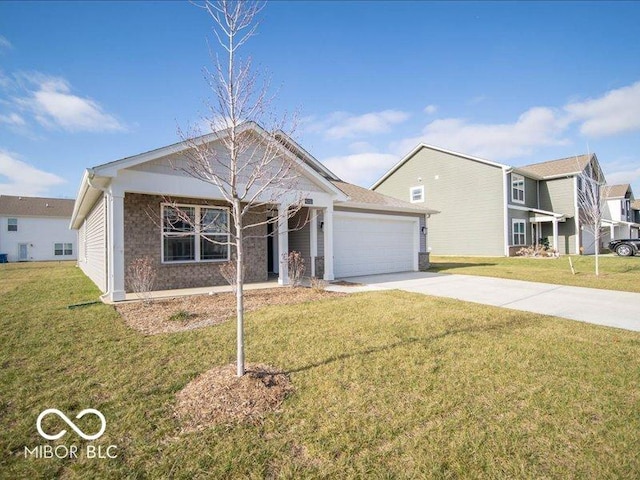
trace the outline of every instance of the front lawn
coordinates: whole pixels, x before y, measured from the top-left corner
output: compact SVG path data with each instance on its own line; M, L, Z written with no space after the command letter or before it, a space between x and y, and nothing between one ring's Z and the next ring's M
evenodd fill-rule
M221 425L185 435L174 413L176 393L202 372L231 363L235 355L234 321L186 332L146 336L128 327L111 306L99 305L68 309L69 304L96 299L98 292L79 270L69 264L0 264L0 416L1 478L580 478L639 478L640 458L637 454L640 425L640 334L537 315L400 292L380 292L350 295L295 305L273 306L247 314L247 361L273 365L287 371L295 390L279 408L258 423ZM106 433L94 445L117 445L117 458L39 459L25 458L24 449L46 444L87 445L62 422L47 424L48 431L70 430L61 440L47 442L36 433L36 417L46 408L57 408L72 418L84 408L97 408L107 419Z
M574 286L605 289L634 292L640 292L640 257L620 257L608 255L600 257L600 277L594 274L595 257L591 256L570 256L576 273L572 274L569 262L569 256L562 256L558 258L481 257L431 256L431 266L430 271L444 273L463 274L494 277Z

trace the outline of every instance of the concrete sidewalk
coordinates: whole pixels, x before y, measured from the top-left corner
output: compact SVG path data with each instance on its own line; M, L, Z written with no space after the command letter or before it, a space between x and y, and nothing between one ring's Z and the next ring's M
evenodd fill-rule
M420 272L408 272L404 273L377 275L349 278L345 281L363 285L346 286L332 285L327 289L336 291L353 292L397 289L405 291L449 298L524 311L551 315L596 324L636 331L640 331L640 293L635 293L567 286L477 276Z

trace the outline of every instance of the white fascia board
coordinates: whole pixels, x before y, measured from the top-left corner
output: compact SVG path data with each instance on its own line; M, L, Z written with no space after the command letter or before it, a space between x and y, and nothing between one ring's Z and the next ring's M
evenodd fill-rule
M406 213L416 215L424 215L426 214L431 215L441 213L439 211L426 208L422 209L415 209L393 206L388 206L382 205L347 201L349 202L335 202L334 205L337 208L351 208L355 209L384 211L402 213Z
M217 186L192 177L184 176L170 175L132 170L123 170L112 182L111 187L117 191L169 197L175 197L196 198L206 200L215 200L226 201L225 197ZM287 203L292 204L296 203L301 199L308 198L313 199L313 204L308 207L318 207L327 206L333 202L334 197L331 193L300 190L291 190L282 188L270 188L256 198L256 202L275 203ZM258 192L258 187L255 187L247 193L246 199L250 199Z
M549 211L528 207L520 206L509 204L507 208L520 211L534 212L532 213L554 217L558 219L562 218L566 218L566 215Z
M77 196L74 204L74 208L70 222L69 229L79 229L86 215L90 212L92 207L105 190L110 183L111 179L107 177L99 177L95 175L92 169L85 169Z
M431 145L420 143L407 154L386 173L369 188L374 190L419 151L424 148L425 148L456 156L503 169L513 167L495 162L454 151Z

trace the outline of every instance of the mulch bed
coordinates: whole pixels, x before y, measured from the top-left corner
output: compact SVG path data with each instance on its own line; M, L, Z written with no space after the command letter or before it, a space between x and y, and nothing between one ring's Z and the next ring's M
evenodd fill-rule
M215 425L231 425L237 423L245 423L258 424L268 413L277 411L287 396L294 391L288 375L270 366L261 364L246 364L245 369L246 373L241 377L236 377L236 364L211 369L197 377L176 395L177 399L174 414L180 423L182 434L200 430Z
M186 297L156 300L146 305L142 302L134 302L117 304L115 308L129 326L147 335L178 332L219 324L224 322L235 316L236 306L236 301L234 293L218 293L210 295L196 295ZM346 294L318 289L297 287L299 288L277 288L258 290L249 290L244 292L244 300L245 312L250 312L269 305L278 305L295 304L341 296Z

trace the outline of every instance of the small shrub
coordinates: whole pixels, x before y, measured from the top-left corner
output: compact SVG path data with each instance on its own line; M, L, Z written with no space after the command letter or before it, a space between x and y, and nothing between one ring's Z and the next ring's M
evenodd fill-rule
M523 247L516 252L517 256L529 257L544 258L557 257L558 255L556 251L551 249L548 245L542 244Z
M323 279L315 277L311 277L311 288L316 291L324 291L328 284L328 282Z
M195 315L185 310L180 310L172 314L169 318L170 321L174 321L178 322L185 321L189 319Z
M291 251L286 258L287 265L290 283L291 287L299 286L302 280L305 269L304 259L301 253L297 251Z
M149 257L140 257L135 259L129 264L127 273L130 284L133 291L143 302L144 305L152 303L151 293L155 283L156 275L156 271L152 261Z

